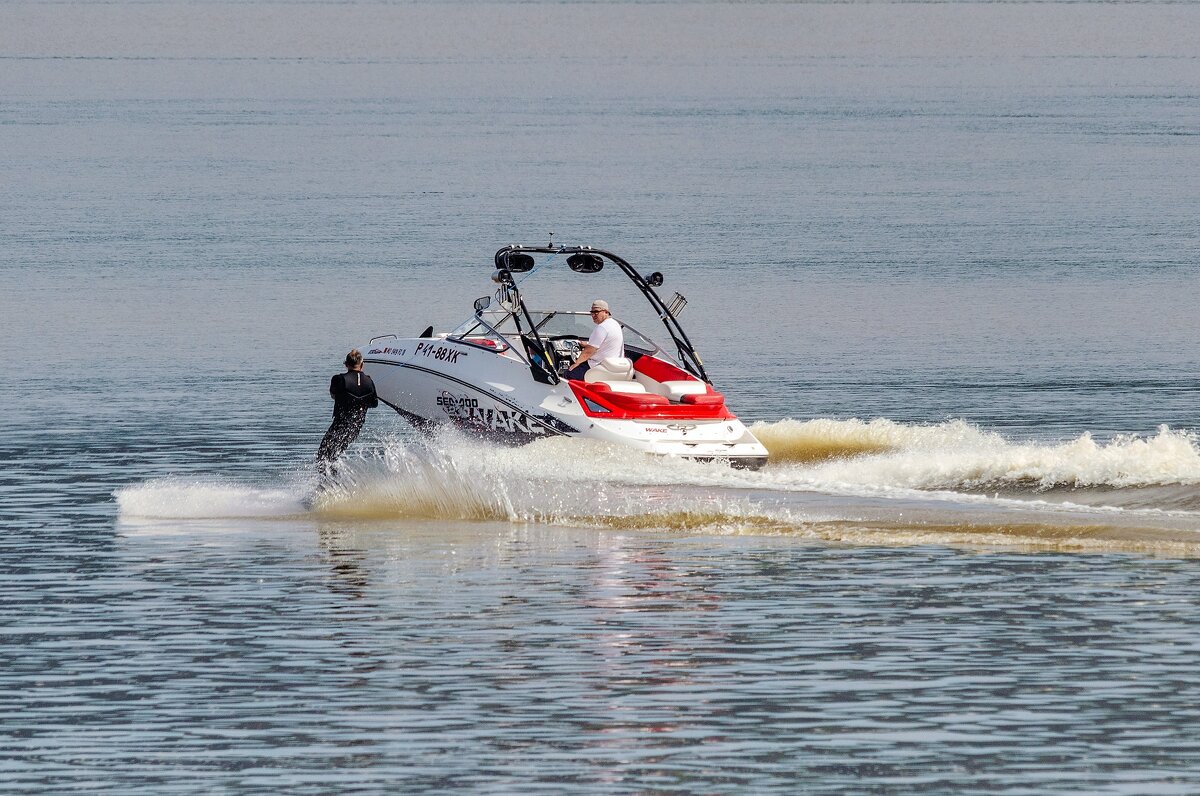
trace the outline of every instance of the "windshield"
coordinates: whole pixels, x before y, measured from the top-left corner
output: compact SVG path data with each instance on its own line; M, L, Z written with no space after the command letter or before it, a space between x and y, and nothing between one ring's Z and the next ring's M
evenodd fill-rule
M538 311L530 311L539 334L552 337L565 335L586 338L591 335L593 325L590 314L578 312Z
M540 335L547 338L566 336L580 338L586 341L590 337L595 326L589 313L560 311L531 311L529 311ZM622 326L625 346L641 353L654 353L660 351L659 346L632 327L617 320Z
M564 337L578 338L587 341L595 326L589 313L583 312L530 310L529 314L540 336L550 339ZM511 313L503 310L482 312L482 319L486 325L473 316L452 331L449 336L455 338L495 337L487 328L488 324L507 337L515 337L517 332L516 324ZM629 325L622 323L625 347L640 353L664 356L674 361L673 357L667 356L656 343Z
M490 350L502 354L510 350L509 336L516 340L516 327L511 313L500 310L482 313L481 318L473 317L463 323L447 336L451 339L459 340L465 343Z
M516 334L517 329L511 313L505 310L498 310L484 311L480 316L484 322L503 334L507 335ZM480 322L479 318L472 316L452 331L448 336L455 337L483 334L488 334L487 326Z

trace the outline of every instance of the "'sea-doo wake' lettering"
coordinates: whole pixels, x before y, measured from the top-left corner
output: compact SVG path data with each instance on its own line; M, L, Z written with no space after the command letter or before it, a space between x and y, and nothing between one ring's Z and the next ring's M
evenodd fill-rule
M449 414L453 408L456 411L461 408L476 408L479 404L478 399L469 398L465 396L455 396L449 393L444 392L436 398L436 405L443 407Z
M546 433L540 425L520 413L502 409L480 408L472 407L467 410L465 421L469 424L476 427L496 431L540 435Z
M463 425L480 430L537 435L544 435L546 431L541 424L519 412L494 407L480 406L479 400L462 395L456 395L447 391L441 391L436 400L436 405L442 408L449 418Z
M427 357L432 357L436 360L452 364L456 363L459 358L467 358L468 352L461 350L452 349L444 346L425 343L418 343L414 351L414 355L421 355Z

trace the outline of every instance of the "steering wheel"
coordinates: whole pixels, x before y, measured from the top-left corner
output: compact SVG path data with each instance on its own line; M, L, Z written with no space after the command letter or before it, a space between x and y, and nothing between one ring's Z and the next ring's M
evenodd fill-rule
M579 338L564 336L563 337L551 338L550 341L552 347L558 360L560 371L566 369L578 357L582 350L583 345Z

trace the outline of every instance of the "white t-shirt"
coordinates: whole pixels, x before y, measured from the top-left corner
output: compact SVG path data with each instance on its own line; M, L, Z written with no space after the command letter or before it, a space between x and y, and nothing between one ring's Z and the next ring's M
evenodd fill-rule
M611 357L623 357L623 333L620 325L614 318L610 317L596 325L588 341L589 345L596 347L596 351L588 360L590 366L598 365L602 360Z

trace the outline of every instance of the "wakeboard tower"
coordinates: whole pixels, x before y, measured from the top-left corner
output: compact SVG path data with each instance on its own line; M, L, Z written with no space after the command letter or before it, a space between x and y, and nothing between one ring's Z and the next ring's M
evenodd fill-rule
M524 443L552 436L585 437L618 444L653 454L703 460L723 460L740 467L757 468L767 461L767 450L726 405L724 396L713 388L700 358L675 315L687 301L677 293L668 305L654 290L664 282L661 272L644 277L620 256L590 247L551 245L543 246L505 246L494 255L495 294L476 300L473 315L451 332L435 333L431 326L417 338L375 337L364 348L364 369L374 378L379 399L421 429L451 424L470 434L507 443ZM589 313L564 310L530 310L522 293L527 278L540 268L563 264L576 274L593 274L611 263L638 288L662 322L674 347L674 356L629 325L622 323L625 357L612 357L589 369L584 379L569 379L562 375L587 341L593 327Z

